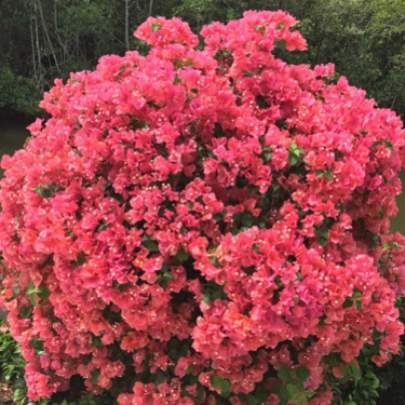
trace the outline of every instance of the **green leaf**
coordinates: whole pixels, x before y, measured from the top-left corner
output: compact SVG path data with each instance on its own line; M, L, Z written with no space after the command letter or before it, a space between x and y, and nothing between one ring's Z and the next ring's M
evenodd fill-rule
M241 228L249 228L256 224L257 218L250 213L251 212L243 211L245 212L240 212L233 215L233 219L234 225L238 230Z
M169 266L165 265L159 272L157 276L157 281L158 283L161 287L166 288L169 282L173 279L173 275L170 270Z
M292 383L287 383L286 386L287 393L289 398L290 399L294 398L300 391L299 387L296 385Z
M59 192L59 187L57 184L47 183L43 183L43 184L33 187L33 190L39 195L44 198L49 198L53 196L58 190Z
M30 306L22 306L19 311L19 316L22 318L27 319L25 318L30 318L32 314L32 307Z
M347 297L344 302L343 304L343 308L348 308L352 306L354 304L356 308L358 311L361 310L362 306L362 302L361 299L362 295L361 291L356 288L354 288L353 292L351 297Z
M293 166L297 165L302 162L305 150L297 146L297 144L293 143L289 145L289 154L288 159L291 166Z
M34 306L39 303L40 300L44 300L48 297L50 293L47 287L43 284L36 288L31 280L26 290L26 294L32 305Z
M389 140L385 139L383 142L386 147L390 150L392 151L393 149L393 145Z
M113 280L112 283L112 287L116 288L121 292L123 292L131 288L132 284L130 283L126 283L122 284L118 282L115 280Z
M73 264L77 266L79 266L85 263L86 261L86 256L84 252L82 251L80 251L77 255L76 259Z
M269 395L269 393L266 389L264 384L259 383L258 385L257 383L255 390L251 395L251 396L255 398L253 399L257 402L255 403L250 402L250 404L248 399L248 404L251 405L249 404L255 405L259 405L264 404Z
M220 265L218 257L214 255L210 255L212 256L209 256L209 258L211 262L215 267L220 268Z
M43 342L41 339L36 338L32 338L30 341L30 346L36 351L37 355L40 355L44 353L44 349Z
M161 27L161 25L157 22L153 22L151 26L152 31L154 32L158 31Z
M284 288L284 284L280 276L278 275L277 275L274 280L276 285L277 285L278 288Z
M291 399L292 403L295 405L307 405L308 403L307 390L306 392L303 388L301 391L296 393Z
M272 148L269 146L265 146L262 148L262 152L261 157L265 163L271 162L270 161L272 157Z
M162 383L166 380L166 376L164 372L159 369L155 374L152 374L151 379L154 384L158 385Z
M257 106L261 109L265 109L270 107L266 99L263 95L257 95L255 99L256 101Z
M216 124L215 122L214 129L214 135L217 137L221 137L225 135L225 132L220 124L217 122Z
M360 380L362 375L361 371L359 367L355 362L351 362L344 367L343 371L343 375L346 379L356 381Z
M98 369L94 369L93 371L92 369L91 376L91 380L92 384L96 385L98 381L98 379L100 375L100 370Z
M278 371L278 377L283 381L287 381L291 379L291 372L289 367L285 366L281 366L279 370Z
M142 245L149 250L150 253L155 253L159 252L158 242L147 235L144 235L142 238Z
M398 242L394 241L384 241L383 245L383 249L386 250L388 250L399 249L401 246Z
M13 288L13 294L10 300L14 299L20 294L21 290L19 285L17 284L15 284Z
M185 248L181 247L173 258L175 264L182 264L186 262L190 257L189 253L188 252Z
M289 127L287 121L284 119L277 119L275 123L278 128L281 129L287 130Z
M138 130L147 128L148 126L146 122L141 121L137 118L136 117L132 117L129 125L130 129L134 130Z
M226 300L227 296L222 285L218 285L213 281L208 281L203 287L203 301L208 305L212 303L213 301L217 299L221 299Z
M254 75L254 73L250 71L246 71L244 72L243 73L243 77L253 77Z
M167 159L168 158L170 154L165 143L164 142L162 143L153 143L153 146L157 152L159 154L165 158Z
M35 297L37 292L37 290L32 281L30 281L26 290L26 295L27 295L29 300L34 307L36 305L36 301Z
M277 394L280 402L279 405L287 405L289 398L285 383L278 385L274 385L273 388Z
M229 380L223 377L215 375L211 377L211 382L214 388L218 389L221 393L221 395L225 397L229 397L231 393L231 384Z
M354 299L357 299L362 297L362 294L360 290L359 290L355 287L353 291L353 295L352 295Z
M280 49L285 49L286 45L286 41L283 39L276 39L274 42L275 47L282 48Z
M308 378L310 374L308 369L304 366L300 366L296 371L297 376L303 383Z
M50 294L50 290L45 286L47 285L41 284L37 290L37 295L41 298L39 299L44 300L48 298Z
M248 405L259 405L263 403L261 402L259 402L258 398L257 400L254 394L245 394L240 396L243 401Z
M349 298L346 298L343 304L343 308L348 308L352 306L353 305L353 301L351 297L347 297Z
M244 273L248 275L252 275L256 271L256 267L254 266L241 266L241 268L244 272Z
M108 304L103 310L102 313L103 317L110 323L112 324L115 323L122 322L122 319L121 314L119 311L115 311L112 306L112 304Z
M314 227L315 231L315 235L318 243L322 246L326 246L328 242L329 238L329 230L333 224L335 219L327 217L324 220L321 225L315 225Z
M96 232L100 232L105 230L111 226L111 225L102 220L98 223L98 224L95 230Z
M103 345L102 341L101 340L100 336L92 335L92 346L97 347L102 347Z
M342 361L339 353L334 352L324 358L324 363L328 365L330 367L335 367L341 364Z
M222 59L227 58L232 55L230 51L227 49L222 49L218 51L217 51L214 57L214 58L218 60Z
M167 345L167 352L169 357L172 361L177 362L181 356L182 357L183 357L188 355L191 347L191 339L187 339L181 340L174 336L169 341Z
M317 170L316 173L318 177L323 177L327 180L332 180L333 178L333 174L331 170Z

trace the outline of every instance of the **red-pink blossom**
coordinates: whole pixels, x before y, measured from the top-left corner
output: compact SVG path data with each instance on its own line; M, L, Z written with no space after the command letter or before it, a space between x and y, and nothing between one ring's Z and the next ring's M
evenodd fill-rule
M395 301L405 290L405 237L390 233L389 219L398 212L395 200L401 189L398 173L405 162L405 133L400 119L389 109L381 109L343 77L334 81L334 65L291 65L276 56L275 49L306 50L306 43L300 32L293 29L296 19L283 12L246 12L242 19L208 25L200 31L206 46L198 48L199 38L180 19L149 18L134 34L152 47L145 57L132 50L121 56L103 56L95 70L71 74L66 83L57 80L40 105L51 115L47 121L37 120L28 127L32 135L24 149L2 159L4 175L0 183L0 248L4 257L0 302L7 310L10 331L19 344L26 363L25 375L29 399L36 400L68 389L71 376L80 375L88 391L97 393L114 388L120 405L215 403L217 395L227 397L232 404L243 404L258 390L265 391L267 404L279 404L279 388L290 374L301 373L303 394L312 392L309 404L329 404L333 399L327 376L339 377L345 365L355 362L364 346L377 344L373 361L380 366L399 350L399 338L403 331ZM337 364L330 365L330 356L338 356Z

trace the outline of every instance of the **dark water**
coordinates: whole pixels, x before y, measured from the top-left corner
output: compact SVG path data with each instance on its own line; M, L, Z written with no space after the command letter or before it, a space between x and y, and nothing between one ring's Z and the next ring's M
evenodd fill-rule
M27 133L26 128L25 130L26 122L16 122L10 123L0 122L0 155L7 153L12 153L16 149L20 148L24 144ZM404 191L398 198L398 205L400 212L398 216L392 220L392 227L393 231L399 231L405 234L405 170L402 173L402 179Z
M27 130L25 129L26 123L16 123L10 124L0 121L0 156L7 153L8 154L12 153L13 151L22 147L28 134Z

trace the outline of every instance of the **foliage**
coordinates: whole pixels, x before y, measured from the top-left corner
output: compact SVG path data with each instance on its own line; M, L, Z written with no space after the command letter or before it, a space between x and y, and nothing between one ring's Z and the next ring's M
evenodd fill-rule
M374 371L380 381L380 399L378 403L381 405L399 404L405 401L405 387L403 383L405 376L405 338L404 334L401 338L401 353L399 356L395 356L392 361L380 369ZM405 298L403 296L398 300L397 305L400 310L401 320L405 323Z
M72 401L72 392L56 395L50 400L45 399L38 401L32 401L27 398L27 390L24 378L24 369L25 363L22 357L17 344L10 334L6 329L6 324L2 325L3 321L0 320L0 327L2 327L2 331L0 331L0 382L4 382L9 385L13 393L13 404L16 405L104 405L107 403L113 405L114 401L109 395L97 396L86 394L80 392L76 394L77 398Z
M26 392L24 378L24 361L14 340L8 332L0 332L0 380L5 382L13 387L13 391L14 395L13 399L16 405L25 405Z
M102 57L95 71L72 73L65 84L59 79L40 103L51 118L34 122L29 128L32 135L24 149L0 163L5 171L0 184L0 245L4 258L1 300L7 311L11 334L17 340L25 363L25 378L30 400L43 400L63 393L104 395L121 404L266 403L326 405L334 401L374 401L378 384L372 364L382 366L398 351L403 327L395 301L405 290L405 237L389 233L389 218L396 213L395 197L400 191L399 172L405 161L405 134L400 120L391 110L379 109L344 77L336 78L333 65L287 64L278 56L307 49L293 17L283 12L247 12L238 20L203 27L204 45L181 19L149 18L134 33L145 44L142 54L135 51Z
M32 105L32 97L38 97L39 93L36 88L35 84L31 79L21 76L16 76L8 66L0 66L0 108L8 108L28 115L32 115L40 111Z
M347 373L344 379L334 381L335 400L334 405L357 405L364 404L373 405L377 404L386 405L403 403L405 399L405 391L403 385L405 368L403 348L405 343L402 341L402 351L400 356L396 356L389 364L381 368L377 368L371 363L367 350L362 353L359 370L354 369L355 378L351 378ZM26 399L26 389L24 379L24 362L20 354L16 343L9 333L2 331L0 335L0 363L2 367L0 375L0 381L4 381L11 385L14 395L14 401L16 405L97 405L114 404L114 399L106 395L102 396L95 396L79 394L79 398L72 400L65 399L70 395L66 393L59 394L60 400L56 399L37 401L30 401ZM260 404L266 395L264 390L257 389L253 394L242 396L250 404ZM405 315L401 309L401 319L404 323ZM400 308L404 307L402 298L399 302Z
M138 43L129 37L129 30L150 15L179 16L188 21L194 30L200 30L203 25L213 20L226 21L239 17L245 9L286 9L301 21L300 26L310 46L307 54L288 56L291 61L316 64L334 61L339 74L346 75L352 83L363 88L383 106L392 108L405 117L405 83L402 77L405 60L405 2L401 0L242 0L174 0L141 2L128 0L114 2L106 0L73 0L64 2L59 0L3 0L0 15L3 30L0 40L0 70L10 69L14 78L22 78L8 82L14 90L1 96L0 104L19 111L32 113L36 108L40 94L52 84L55 77L67 78L70 71L94 68L98 57L104 54L117 53L122 54L126 49L135 47ZM22 80L28 84L28 91L21 88ZM23 94L16 103L14 99L15 94ZM36 91L31 91L33 84Z

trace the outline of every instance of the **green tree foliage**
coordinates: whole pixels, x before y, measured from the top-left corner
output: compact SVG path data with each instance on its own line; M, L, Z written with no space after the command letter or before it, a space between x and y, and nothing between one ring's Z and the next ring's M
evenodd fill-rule
M206 23L213 20L225 21L238 17L247 9L287 9L301 21L301 28L309 42L309 52L292 56L292 61L299 63L319 63L334 62L339 73L348 76L352 83L366 89L371 97L376 98L380 105L394 108L405 118L405 81L402 76L405 66L405 0L164 0L122 0L118 1L100 0L3 0L0 15L2 34L0 38L0 107L33 114L41 93L46 90L56 77L67 78L69 71L93 68L101 54L122 53L128 48L136 48L138 44L132 36L132 30L149 15L179 16L185 19L197 30Z

